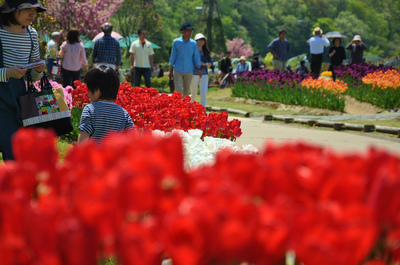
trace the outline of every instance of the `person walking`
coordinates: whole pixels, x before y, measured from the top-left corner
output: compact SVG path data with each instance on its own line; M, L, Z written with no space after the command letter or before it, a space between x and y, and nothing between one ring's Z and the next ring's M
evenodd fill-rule
M138 32L139 39L133 42L131 46L129 51L131 55L130 54L131 72L134 77L134 86L139 88L142 76L144 77L145 82L145 86L149 88L151 87L151 71L155 69L154 66L153 56L154 52L150 42L146 40L146 32L142 27Z
M46 56L47 62L46 66L48 71L48 74L49 78L52 78L53 74L52 75L52 70L54 63L56 60L58 52L58 43L60 39L60 32L53 32L51 35L51 39L48 43L47 41Z
M92 55L92 59L95 66L101 65L105 65L110 67L115 70L119 70L121 65L121 54L120 45L117 39L113 38L111 35L113 29L113 25L107 22L102 25L101 28L104 34L105 35L95 40Z
M349 60L349 64L360 64L364 62L363 55L364 50L368 49L367 48L367 46L363 43L360 35L355 35L353 39L346 47L346 49L351 51L350 57Z
M269 51L270 51L273 56L273 66L275 70L284 71L285 71L286 67L286 63L288 59L288 55L290 48L289 42L286 39L286 34L287 34L285 29L280 29L278 33L278 38L274 39L268 46Z
M5 0L0 7L0 87L0 150L4 160L14 160L11 140L13 135L22 125L21 114L17 97L25 95L27 90L25 78L24 77L27 71L23 66L29 63L40 61L39 43L37 31L30 25L36 17L38 12L45 12L46 10L38 0ZM34 67L31 71L32 78L35 80L39 79L41 74L46 67L46 64Z
M315 76L319 76L323 59L324 47L329 47L330 43L326 36L322 35L323 31L320 27L316 27L313 32L314 37L310 38L309 40L311 59L311 64L310 66L311 70L311 74Z
M206 96L208 88L209 77L208 76L208 67L212 66L213 61L211 57L211 53L207 46L207 39L202 33L198 33L195 37L195 41L197 42L201 60L201 72L202 76L200 79L198 67L194 67L192 80L191 85L191 102L195 101L197 94L198 87L200 87L200 93L201 99L200 101L202 106L206 107Z
M344 61L346 58L345 50L343 46L341 46L341 39L339 38L334 38L333 40L333 44L334 44L329 50L328 55L330 58L330 63L329 68L328 70L332 72L332 76L333 80L336 80L336 75L334 69L338 66L344 64Z
M71 86L75 89L74 81L79 80L81 75L81 68L83 67L85 72L87 71L86 67L88 64L84 47L80 40L80 35L78 30L74 29L70 29L67 34L67 40L63 42L60 48L59 57L62 58L62 67L63 87Z
M193 67L198 68L199 74L199 78L203 77L200 69L201 65L199 49L195 40L191 39L193 28L190 23L186 22L182 24L180 29L182 33L182 37L176 38L173 42L170 59L169 65L169 77L174 79L174 83L175 91L180 92L183 97L189 95L190 87L193 75Z

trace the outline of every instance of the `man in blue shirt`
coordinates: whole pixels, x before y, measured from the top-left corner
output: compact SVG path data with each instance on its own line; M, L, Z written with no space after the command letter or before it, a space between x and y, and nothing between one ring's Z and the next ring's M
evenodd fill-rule
M288 59L288 55L290 46L288 42L285 38L286 37L286 33L285 29L281 29L278 33L278 38L274 39L268 46L269 50L273 56L273 63L274 69L281 70L279 71L284 71L286 66L286 63Z
M189 95L190 91L190 85L192 80L194 67L197 67L199 71L199 77L201 80L202 74L200 68L201 65L199 49L198 50L197 42L191 39L193 28L190 23L186 22L181 27L181 31L183 36L175 39L173 43L169 65L169 77L174 79L175 91L180 92L183 97Z
M113 29L113 25L109 23L102 24L102 29L104 36L99 38L95 41L92 56L93 62L96 66L101 65L105 65L117 70L121 67L121 54L120 45L117 39L113 38L111 35Z
M310 38L309 41L311 57L311 64L310 66L312 75L319 76L323 59L324 47L329 47L330 43L326 36L322 35L323 31L320 27L316 27L313 32L314 36L314 37Z

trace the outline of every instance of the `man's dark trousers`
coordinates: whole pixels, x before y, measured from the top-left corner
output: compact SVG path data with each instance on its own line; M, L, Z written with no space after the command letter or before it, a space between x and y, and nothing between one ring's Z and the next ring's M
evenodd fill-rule
M135 87L139 87L141 82L141 77L143 76L145 80L145 86L149 88L151 87L151 78L150 80L151 74L151 69L149 68L134 67L134 85Z
M319 54L311 54L311 64L310 66L311 70L311 74L314 75L319 76L321 69L322 62L323 58L323 53Z

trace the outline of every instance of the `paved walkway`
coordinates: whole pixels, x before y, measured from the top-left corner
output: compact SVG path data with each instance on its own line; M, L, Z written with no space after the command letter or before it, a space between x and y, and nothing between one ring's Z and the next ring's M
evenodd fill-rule
M242 122L241 126L243 134L236 141L237 145L241 146L245 144L252 144L261 150L268 139L280 143L290 141L304 141L321 146L327 147L339 151L354 152L365 152L370 147L374 147L386 150L392 153L400 156L400 139L374 135L370 133L356 132L344 132L306 127L298 125L291 125L267 121L263 121L262 119L248 118L238 118Z
M329 116L324 116L302 115L280 115L283 116L287 116L293 118L307 119L322 120L336 121L357 120L389 120L393 119L400 118L400 112L393 112L389 113L372 114L356 115L352 115L348 114Z

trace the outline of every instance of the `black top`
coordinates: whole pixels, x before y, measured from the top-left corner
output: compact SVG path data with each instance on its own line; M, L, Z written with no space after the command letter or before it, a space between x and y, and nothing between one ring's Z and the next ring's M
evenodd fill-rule
M333 46L329 49L328 54L330 54L334 51L332 50L336 50L335 54L331 57L330 56L330 61L331 65L336 66L341 65L346 58L345 50L343 46L337 46L339 47Z
M164 75L164 73L163 69L160 69L158 74L158 78L165 76Z
M346 49L350 50L351 52L349 60L349 64L356 63L354 64L358 64L363 63L363 51L367 49L367 46L362 42L361 44L357 45L350 43L346 46Z
M221 61L220 70L225 73L228 73L228 68L232 66L231 63L231 59L229 58L224 57Z
M260 60L258 58L254 58L252 61L252 71L257 70L259 70L261 65Z
M304 65L299 65L301 66L297 66L296 71L297 73L304 74L308 74L308 70L306 66Z

